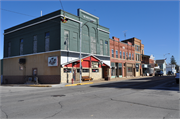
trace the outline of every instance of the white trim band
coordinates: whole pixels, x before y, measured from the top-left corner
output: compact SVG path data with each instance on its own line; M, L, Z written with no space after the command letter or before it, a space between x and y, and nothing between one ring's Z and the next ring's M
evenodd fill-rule
M100 18L98 17L93 15L81 9L79 10L85 13L98 19Z
M14 58L27 56L35 55L47 53L56 52L61 50L55 50L53 51L49 51L45 52L35 53L25 55L21 55L9 57L3 58L4 59Z
M99 30L107 33L111 33L109 32L99 28L96 28Z

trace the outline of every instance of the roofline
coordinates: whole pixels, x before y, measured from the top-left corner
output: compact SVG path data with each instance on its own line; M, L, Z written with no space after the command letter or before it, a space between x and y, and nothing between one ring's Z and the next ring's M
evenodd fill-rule
M92 56L99 60L100 61L104 64L105 64L110 67L110 66L95 56L91 54L91 55L86 56L82 58L81 58L82 59ZM81 59L79 57L78 59L73 60L69 62L67 62L63 64L61 64L63 68L65 65L66 65L79 60Z

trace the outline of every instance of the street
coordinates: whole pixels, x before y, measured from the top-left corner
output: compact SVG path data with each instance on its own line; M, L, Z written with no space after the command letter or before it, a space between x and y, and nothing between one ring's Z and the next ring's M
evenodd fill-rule
M104 83L99 83L95 84L78 86L70 87L21 87L1 86L1 118L16 118L20 119L33 118L39 118L44 119L49 118L53 119L54 118L115 118L119 119L136 118L147 119L145 118L164 119L174 119L179 118L179 85L175 83L174 76L163 76L161 77L157 77L139 78L127 80L117 81L108 81Z

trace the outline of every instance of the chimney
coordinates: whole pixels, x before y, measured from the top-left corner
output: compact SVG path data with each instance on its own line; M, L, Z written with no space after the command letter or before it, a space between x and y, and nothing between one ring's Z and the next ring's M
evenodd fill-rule
M115 41L120 41L120 39L113 36L112 39L117 40Z

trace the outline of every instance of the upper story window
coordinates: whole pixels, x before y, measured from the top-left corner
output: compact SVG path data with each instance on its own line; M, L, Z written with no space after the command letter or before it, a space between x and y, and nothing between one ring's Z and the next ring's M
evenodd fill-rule
M131 61L131 53L129 53L129 58Z
M45 51L49 51L49 46L50 38L50 34L51 33L47 32L45 34Z
M105 53L103 54L108 55L108 41L105 41Z
M23 39L20 39L20 55L23 55Z
M103 40L100 40L100 55L103 55Z
M134 54L132 52L132 60L134 60Z
M37 36L36 34L33 38L33 53L37 53Z
M116 58L118 58L118 51L116 49Z
M125 59L125 52L123 52L123 59Z
M122 52L120 50L120 58L122 58Z
M8 57L12 56L11 55L11 42L8 42Z
M64 50L68 50L69 49L68 45L69 47L69 31L65 30L64 31Z
M139 54L136 54L136 61L140 61L140 59Z
M126 52L126 59L128 59L128 52Z
M114 57L114 50L112 48L112 57Z

